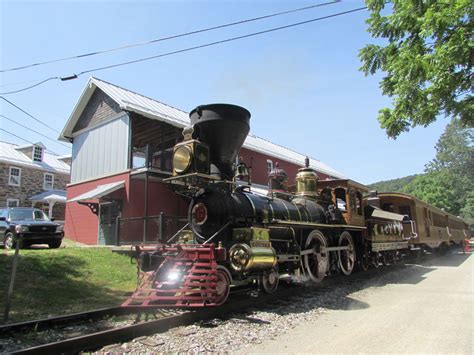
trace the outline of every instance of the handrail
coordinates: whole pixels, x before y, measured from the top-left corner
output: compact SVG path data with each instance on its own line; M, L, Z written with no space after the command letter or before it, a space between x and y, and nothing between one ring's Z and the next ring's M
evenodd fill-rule
M202 244L208 244L212 240L219 234L227 227L229 226L232 221L230 219L228 222L215 233L207 240Z
M170 244L176 237L177 236L186 228L189 226L189 222L184 226L170 238L167 242L167 244Z
M449 226L446 226L447 234L450 239L452 236L452 235L449 229Z
M146 217L142 216L134 217L130 217L120 218L120 221L126 221L139 220L143 220L144 218L151 219L155 218L159 218L162 216L158 215L151 215L153 216L148 216ZM164 215L164 218L168 218L180 220L185 221L188 219L185 217L178 216Z
M415 221L411 220L410 222L411 228L411 237L407 239L414 239L418 238L418 233L416 233L416 225Z

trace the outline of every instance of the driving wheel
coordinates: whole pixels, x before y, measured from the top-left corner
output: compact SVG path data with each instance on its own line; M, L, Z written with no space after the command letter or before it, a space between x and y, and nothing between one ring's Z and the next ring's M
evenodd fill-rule
M344 275L350 275L353 271L356 259L356 252L354 242L350 233L346 231L344 231L339 238L339 246L343 246L348 247L346 250L342 250L338 251L338 260L339 268Z
M319 230L314 230L307 237L305 245L305 249L313 249L312 252L304 255L304 265L307 272L311 280L315 282L321 282L326 275L328 269L329 263L329 253L323 249L327 247L327 241L325 236Z

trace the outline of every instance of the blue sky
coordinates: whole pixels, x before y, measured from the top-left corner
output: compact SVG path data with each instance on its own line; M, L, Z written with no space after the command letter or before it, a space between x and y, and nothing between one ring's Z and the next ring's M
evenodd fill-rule
M293 28L189 52L131 65L91 73L67 82L52 80L32 90L4 96L60 132L71 113L90 75L97 77L187 111L200 104L219 102L239 104L252 111L251 131L257 135L322 161L354 180L368 183L422 172L425 164L435 156L434 146L448 121L444 118L426 128L417 128L395 140L388 139L376 120L378 109L389 105L389 100L381 95L378 85L381 76L366 77L359 70L358 50L366 44L375 42L366 31L367 10ZM52 1L0 1L0 69L105 49L324 2L320 1ZM15 90L52 76L66 76L102 66L164 53L365 6L363 1L348 1L247 24L117 52L10 72L0 73L0 92ZM70 153L67 148L28 131L0 117L0 127L32 142L41 141L52 151L62 154ZM0 100L0 113L55 139L57 134ZM0 140L24 144L18 139L0 130Z

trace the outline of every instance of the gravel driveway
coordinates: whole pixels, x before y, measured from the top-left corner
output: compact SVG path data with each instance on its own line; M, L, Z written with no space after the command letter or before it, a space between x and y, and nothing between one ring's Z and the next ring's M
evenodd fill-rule
M185 327L176 328L162 334L139 338L127 343L113 345L103 348L101 352L204 352L273 353L380 353L384 352L409 353L472 353L473 347L473 291L472 286L474 258L456 253L448 256L427 260L422 263L388 267L384 270L375 270L346 277L335 277L317 285L308 285L289 301L279 301L262 308L231 315L225 318Z

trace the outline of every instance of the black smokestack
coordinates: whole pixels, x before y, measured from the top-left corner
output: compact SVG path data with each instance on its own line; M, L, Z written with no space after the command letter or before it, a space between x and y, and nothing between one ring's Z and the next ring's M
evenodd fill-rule
M223 179L232 179L232 165L250 129L249 122L251 115L249 111L242 107L229 104L210 104L196 107L190 114L191 125L194 125L194 137L210 146L211 161L220 171Z

